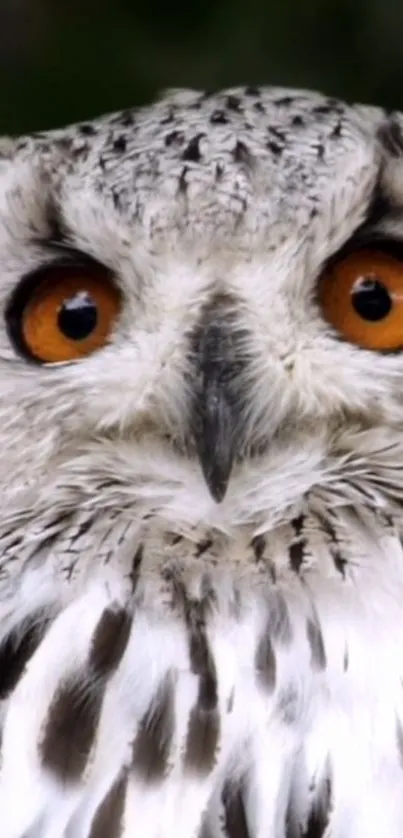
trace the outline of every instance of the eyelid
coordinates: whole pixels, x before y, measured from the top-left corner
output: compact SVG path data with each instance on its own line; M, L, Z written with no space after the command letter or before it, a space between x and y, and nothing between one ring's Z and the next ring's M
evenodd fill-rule
M382 233L377 234L376 231L368 231L361 234L356 234L338 250L327 259L322 268L321 274L328 269L331 269L332 265L341 261L357 251L372 250L380 251L397 259L403 262L403 234L401 241L395 238L391 239L387 237Z

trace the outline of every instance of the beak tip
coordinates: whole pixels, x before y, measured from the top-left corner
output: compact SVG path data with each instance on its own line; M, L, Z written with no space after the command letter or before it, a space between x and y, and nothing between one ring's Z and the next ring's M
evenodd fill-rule
M210 493L217 504L220 504L223 500L226 494L227 490L227 484L219 486L209 486Z
M202 468L203 475L209 491L212 497L217 504L222 502L227 492L230 477L231 469L229 468L225 470L225 473L220 469L216 467L208 471Z

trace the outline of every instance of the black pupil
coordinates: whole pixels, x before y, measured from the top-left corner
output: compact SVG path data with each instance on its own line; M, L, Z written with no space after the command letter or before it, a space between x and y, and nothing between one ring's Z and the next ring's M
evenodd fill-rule
M368 321L375 322L383 319L388 315L392 307L392 299L385 285L375 276L362 277L355 282L352 291L352 304L357 314L364 319Z
M97 308L96 304L88 292L80 291L73 296L65 300L58 311L58 327L65 337L71 340L78 341L85 339L92 333L97 324Z

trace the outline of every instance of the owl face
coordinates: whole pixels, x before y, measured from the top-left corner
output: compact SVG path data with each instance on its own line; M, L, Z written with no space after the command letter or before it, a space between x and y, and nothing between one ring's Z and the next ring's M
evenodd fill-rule
M1 387L0 423L2 495L11 506L54 492L72 503L108 495L116 503L147 503L152 510L192 524L201 521L227 529L248 522L258 525L294 510L309 492L326 491L348 502L354 492L402 492L391 474L402 445L403 317L402 121L375 109L348 106L316 95L272 89L244 89L208 96L191 92L172 92L153 106L47 134L2 142L0 165L0 363Z

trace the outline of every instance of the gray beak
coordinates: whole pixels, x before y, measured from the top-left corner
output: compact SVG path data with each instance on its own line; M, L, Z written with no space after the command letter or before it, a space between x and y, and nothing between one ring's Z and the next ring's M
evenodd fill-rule
M232 410L224 388L220 384L218 375L212 375L205 383L199 397L197 406L198 416L197 424L194 435L197 452L204 477L211 494L217 503L222 501L226 492L232 469L236 448L234 435Z
M234 461L238 453L242 412L241 403L240 371L244 365L240 362L239 341L236 336L236 331L215 309L213 318L198 332L193 351L193 366L195 378L191 385L194 396L192 408L191 433L205 481L213 498L217 502L222 501L226 493Z

